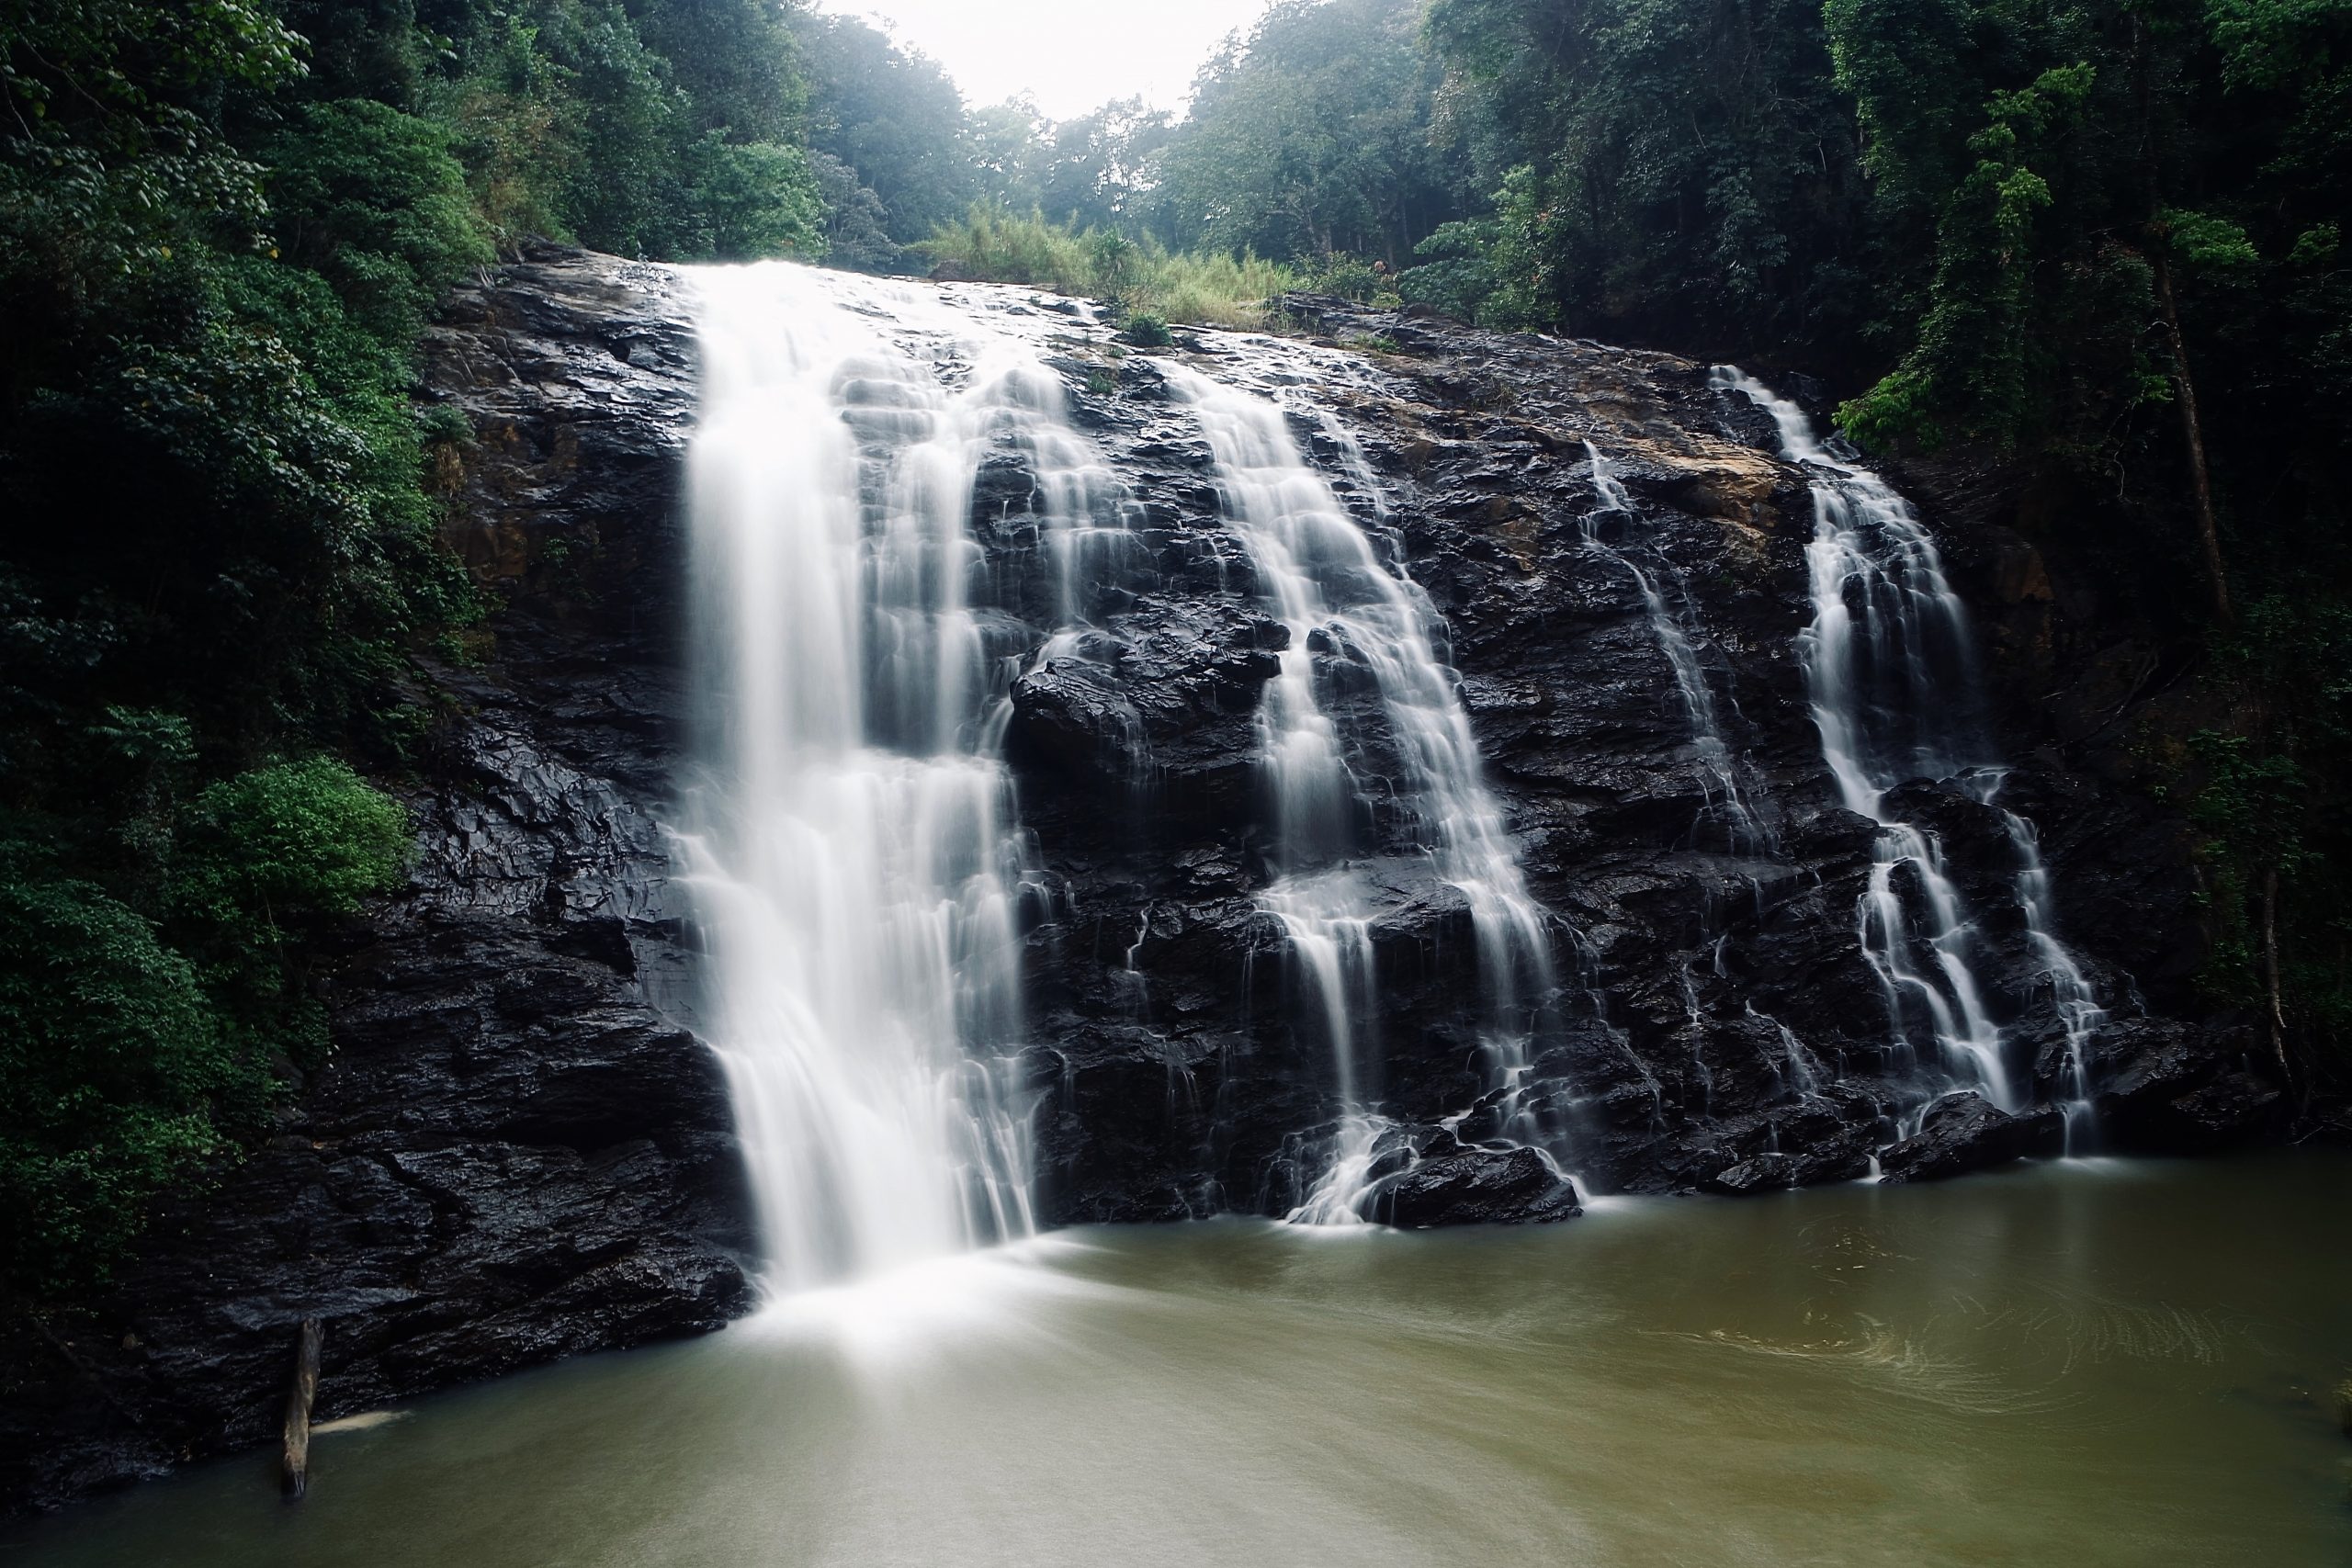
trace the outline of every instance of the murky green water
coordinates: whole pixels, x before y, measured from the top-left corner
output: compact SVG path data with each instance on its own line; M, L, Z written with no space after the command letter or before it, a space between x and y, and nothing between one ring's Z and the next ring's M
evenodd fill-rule
M1628 1202L1557 1229L1475 1234L1310 1234L1252 1223L1073 1233L1023 1258L971 1259L810 1302L692 1345L588 1360L424 1403L399 1421L318 1438L311 1498L281 1506L266 1460L229 1462L44 1521L0 1551L8 1564L526 1568L1247 1565L2044 1564L2340 1566L2352 1559L2352 1443L2337 1432L2326 1393L2352 1366L2352 1160L2313 1156L2222 1163L2048 1167L1929 1189L1846 1188L1758 1201Z

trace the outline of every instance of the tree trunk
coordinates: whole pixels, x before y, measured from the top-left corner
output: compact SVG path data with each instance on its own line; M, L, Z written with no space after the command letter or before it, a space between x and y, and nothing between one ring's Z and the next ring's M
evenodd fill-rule
M316 1316L306 1316L300 1322L296 1369L287 1402L283 1435L283 1490L288 1499L300 1498L306 1490L311 1409L315 1399L323 1328Z
M2178 321L2168 265L2159 252L2151 257L2162 318L2173 361L2178 404L2189 463L2201 547L2216 621L2226 626L2233 619L2227 586L2195 392Z
M2269 1012L2269 1030L2271 1043L2290 1089L2294 1088L2295 1078L2288 1050L2282 1002L2278 946L2278 874L2275 866L2266 871L2263 890L2263 933L2264 964Z

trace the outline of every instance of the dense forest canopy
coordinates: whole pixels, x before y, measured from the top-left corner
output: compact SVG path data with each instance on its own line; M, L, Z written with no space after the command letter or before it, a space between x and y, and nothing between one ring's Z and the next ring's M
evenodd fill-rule
M17 1292L63 1292L101 1268L153 1194L228 1157L326 1043L305 975L317 934L401 875L401 811L367 778L397 779L433 722L405 676L415 660L469 658L486 606L437 540L434 448L466 437L412 401L417 333L451 282L540 236L664 260L794 256L872 270L942 269L1097 292L1196 321L1297 284L1419 304L1491 326L1595 336L1811 373L1843 398L1844 428L1875 452L1972 456L2011 474L2043 546L2094 559L2166 643L2166 680L2201 683L2207 728L2151 740L2151 774L2178 791L2203 833L2215 999L2267 1017L2310 1074L2340 1056L2351 1013L2346 773L2352 628L2344 516L2352 370L2352 0L1282 0L1204 66L1184 116L1128 99L1056 123L1024 102L969 106L939 66L865 21L767 0L0 0L0 1111L1 1266Z

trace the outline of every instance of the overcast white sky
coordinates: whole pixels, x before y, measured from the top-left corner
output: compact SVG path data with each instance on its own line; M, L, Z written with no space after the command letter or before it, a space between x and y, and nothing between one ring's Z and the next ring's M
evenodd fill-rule
M1048 117L1063 118L1081 114L1107 100L1138 95L1159 107L1180 109L1197 69L1226 33L1250 26L1266 8L1270 0L823 0L823 9L890 24L899 40L933 58L954 77L970 105L992 105L1026 90Z

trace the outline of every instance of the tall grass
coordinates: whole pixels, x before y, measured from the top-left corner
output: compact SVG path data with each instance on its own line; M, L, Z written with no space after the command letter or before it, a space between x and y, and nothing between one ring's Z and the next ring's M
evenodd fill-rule
M1158 315L1170 322L1248 329L1270 325L1269 301L1300 284L1294 268L1254 256L1175 252L1148 235L1139 240L1091 228L1082 231L1047 221L1038 213L1020 217L987 204L975 204L958 222L942 225L915 249L931 259L941 275L973 280L1021 284L1061 293L1111 300L1125 313Z

